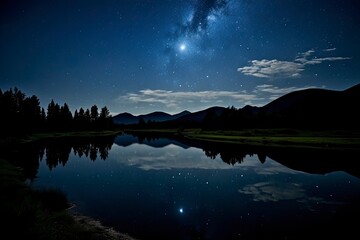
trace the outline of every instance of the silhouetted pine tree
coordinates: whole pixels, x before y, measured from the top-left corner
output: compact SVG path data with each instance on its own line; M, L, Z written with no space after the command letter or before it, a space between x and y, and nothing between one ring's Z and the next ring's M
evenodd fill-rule
M112 118L108 109L105 105L103 108L101 108L99 119L99 125L101 129L111 129L115 126L114 125Z
M61 126L62 130L67 130L67 131L71 130L73 123L73 119L72 114L67 104L65 102L64 104L60 109L60 114Z
M53 131L55 130L59 130L59 129L61 125L61 117L60 108L59 104L54 102L52 99L48 106L47 111L47 125L48 129Z
M17 88L11 88L6 91L0 90L0 110L1 114L0 121L0 136L6 136L24 134L37 131L69 131L76 130L74 131L105 129L111 129L114 125L110 113L106 106L102 108L100 114L98 111L98 107L94 104L90 109L92 110L80 108L79 110L75 110L74 118L67 103L64 103L62 107L52 99L47 108L45 113L45 109L40 107L40 102L37 96L28 97Z
M40 126L41 122L40 102L36 96L28 97L18 89L15 87L13 91L11 87L9 90L4 92L1 89L0 100L1 121L0 124L0 135L6 136L11 135L25 134L32 131L38 130Z

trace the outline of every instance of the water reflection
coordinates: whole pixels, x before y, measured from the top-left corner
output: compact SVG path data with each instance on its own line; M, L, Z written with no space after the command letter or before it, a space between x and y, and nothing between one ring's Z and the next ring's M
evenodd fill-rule
M106 160L110 151L114 141L114 137L98 137L100 138L80 139L65 139L53 141L47 141L46 144L39 144L40 152L45 152L46 159L46 163L50 170L54 168L59 165L65 166L69 159L69 156L73 150L75 156L88 158L93 161L99 158L103 160ZM41 155L39 159L42 159Z
M88 158L93 161L97 159L106 160L116 137L110 136L105 137L81 138L82 137L49 139L30 143L24 144L15 149L5 149L1 151L0 155L11 161L16 165L24 169L25 177L31 180L36 178L40 162L44 160L50 171L60 165L65 166L69 160L69 157L73 151L75 156Z
M115 138L115 144L119 146L129 146L135 144L143 144L157 148L173 145L185 148L193 147L202 149L204 153L208 158L213 159L220 158L223 162L233 166L237 164L244 164L244 160L248 157L256 156L260 163L264 164L267 158L269 158L291 169L304 172L316 174L324 174L336 171L343 171L360 178L360 162L358 161L360 150L352 150L318 149L309 149L283 147L279 148L260 146L256 147L252 146L225 144L195 141L179 137L176 138L167 136L168 137L152 136L121 135ZM169 162L168 167L176 167ZM170 159L171 156L168 156L164 159ZM264 169L265 172L270 169Z
M169 147L169 149L164 155L162 151L159 156L149 155L147 151L142 155L138 152L129 156L125 164L132 166L137 166L143 170L158 169L185 168L201 168L205 169L216 168L223 169L228 167L202 160L193 160L189 150L188 158L182 153L182 157L173 146L185 149L201 149L206 157L213 160L220 158L222 161L230 166L241 165L245 167L251 163L244 163L244 160L248 157L257 159L260 163L264 164L268 158L273 160L288 168L293 170L316 174L324 174L336 171L343 171L360 178L360 162L357 160L359 151L354 150L350 151L305 149L289 148L274 148L243 146L195 141L183 138L157 135L154 136L134 135L123 134L115 137L111 136L91 138L65 138L42 141L24 145L22 149L14 151L10 151L8 158L12 158L17 165L23 167L27 178L32 179L36 178L39 162L44 159L50 170L56 168L58 165L65 166L69 160L69 156L73 152L75 156L88 158L93 161L98 159L106 160L113 145L124 147L139 144L155 148L160 148ZM277 172L279 169L273 169L269 167L259 169L259 173L268 174L273 170ZM182 158L181 162L176 159Z
M313 231L320 236L330 236L334 233L327 229L346 234L353 230L338 225L345 223L351 225L350 216L354 217L360 214L359 199L360 180L341 171L358 176L358 167L354 152L326 151L282 148L278 149L205 143L181 138L153 136L149 137L128 135L121 135L114 138L75 140L67 139L62 142L55 142L38 143L38 147L29 148L33 153L38 165L42 154L38 177L33 183L34 187L54 187L63 189L68 195L70 200L77 203L76 209L82 213L96 218L116 229L142 239L281 239L301 239L313 237ZM335 170L335 174L326 174Z

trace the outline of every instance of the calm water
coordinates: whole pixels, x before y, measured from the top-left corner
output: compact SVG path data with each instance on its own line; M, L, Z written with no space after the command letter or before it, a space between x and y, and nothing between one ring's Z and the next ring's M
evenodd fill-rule
M33 188L52 188L61 189L76 206L73 210L92 217L115 229L141 239L302 239L306 237L321 236L325 237L340 234L350 236L356 232L357 221L349 218L359 218L360 183L358 162L359 158L353 154L338 153L308 152L301 150L271 150L241 149L229 146L207 145L194 142L188 143L182 141L163 138L152 139L122 135L115 138L86 143L72 142L56 142L48 143L39 150L41 160L36 177L32 184Z

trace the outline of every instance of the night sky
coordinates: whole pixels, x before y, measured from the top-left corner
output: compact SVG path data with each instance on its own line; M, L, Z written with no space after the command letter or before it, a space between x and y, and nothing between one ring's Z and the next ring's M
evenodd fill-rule
M100 108L106 105L112 113L130 112L136 115L157 111L176 113L184 110L197 111L212 106L234 106L239 108L248 104L260 106L290 91L312 87L343 90L360 82L360 2L356 0L186 0L76 0L21 1L9 0L0 2L0 87L3 91L15 86L29 96L37 95L45 109L52 98L61 105L66 102L73 111L81 107L88 108L95 104Z

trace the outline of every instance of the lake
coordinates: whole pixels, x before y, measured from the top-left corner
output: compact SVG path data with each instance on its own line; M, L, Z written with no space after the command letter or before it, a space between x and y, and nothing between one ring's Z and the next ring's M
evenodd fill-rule
M279 148L267 148L214 144L186 140L181 138L136 136L123 134L116 137L96 138L89 140L60 140L47 141L38 145L36 149L32 148L32 154L39 162L32 170L33 178L31 186L38 189L49 188L61 189L76 207L71 210L97 219L108 226L139 239L300 239L318 237L329 237L341 234L345 239L357 233L357 224L360 211L360 173L358 152L328 150Z

